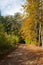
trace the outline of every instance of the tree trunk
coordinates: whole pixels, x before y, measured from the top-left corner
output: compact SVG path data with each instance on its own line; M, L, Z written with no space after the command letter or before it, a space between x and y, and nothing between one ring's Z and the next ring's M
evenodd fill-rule
M41 22L39 22L39 46L42 46L41 34Z
M37 22L37 29L36 27L37 38L38 46L42 46L41 34L41 22Z

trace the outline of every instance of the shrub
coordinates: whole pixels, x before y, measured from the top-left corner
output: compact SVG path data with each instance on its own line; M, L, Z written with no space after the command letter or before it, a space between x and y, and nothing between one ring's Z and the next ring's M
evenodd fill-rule
M8 35L7 33L3 34L5 33L0 33L0 48L9 48L10 46L15 47L16 45L17 43L18 45L19 40L18 36L12 35L14 34L10 35L11 34Z
M25 43L27 44L31 44L31 41L29 39L25 39Z
M9 48L9 44L8 46L6 38L4 34L5 33L0 33L0 49L8 49Z
M0 55L7 53L8 51L9 50L14 48L15 50L16 47L16 43L17 45L19 40L18 36L13 35L9 35L6 33L0 33Z
M7 42L10 46L15 47L16 44L18 43L19 39L18 37L12 34L10 35L11 34L7 35L6 34L6 38Z

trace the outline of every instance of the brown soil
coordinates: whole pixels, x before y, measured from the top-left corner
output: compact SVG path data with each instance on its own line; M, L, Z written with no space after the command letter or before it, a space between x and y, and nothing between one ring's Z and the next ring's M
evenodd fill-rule
M35 46L36 45L31 45L21 44L21 46L20 44L16 50L12 50L14 51L12 52L5 57L5 58L0 61L0 65L43 65L43 48Z

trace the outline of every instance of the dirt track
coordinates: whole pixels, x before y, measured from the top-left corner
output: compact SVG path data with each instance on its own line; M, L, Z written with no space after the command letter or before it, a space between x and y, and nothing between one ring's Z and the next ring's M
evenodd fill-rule
M18 48L5 57L0 63L0 65L43 65L43 49L39 47L37 47L33 45L28 45L22 44L18 46Z

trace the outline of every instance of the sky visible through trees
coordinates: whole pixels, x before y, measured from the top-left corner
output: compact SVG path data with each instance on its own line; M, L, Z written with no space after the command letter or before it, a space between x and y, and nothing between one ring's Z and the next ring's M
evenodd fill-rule
M24 4L25 1L23 0L0 0L0 9L2 13L2 15L14 15L14 13L19 12L24 12L22 11L21 11L21 7L22 9L21 5Z

